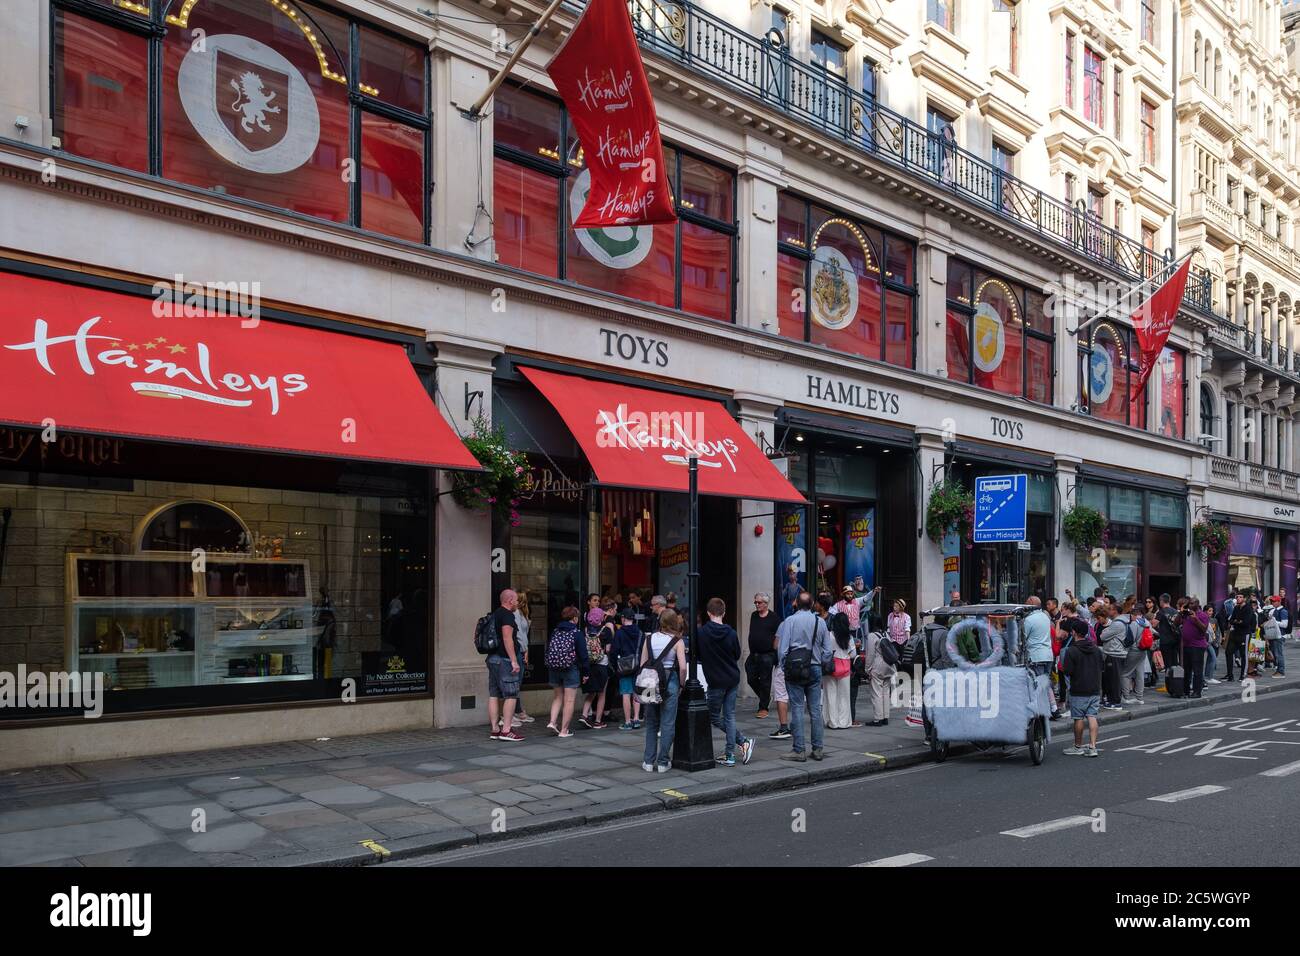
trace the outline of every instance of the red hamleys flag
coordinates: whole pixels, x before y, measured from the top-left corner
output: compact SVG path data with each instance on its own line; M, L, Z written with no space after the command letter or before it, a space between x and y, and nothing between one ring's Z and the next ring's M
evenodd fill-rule
M625 0L590 0L578 23L546 68L565 103L581 144L590 180L585 206L572 226L580 229L676 222L655 109Z
M1183 298L1191 260L1190 255L1176 272L1168 279L1133 313L1131 319L1140 348L1139 380L1134 385L1131 397L1141 395L1170 334Z

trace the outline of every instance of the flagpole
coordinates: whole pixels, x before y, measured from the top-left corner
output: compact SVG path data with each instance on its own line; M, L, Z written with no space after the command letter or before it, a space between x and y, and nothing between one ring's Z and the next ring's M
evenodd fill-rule
M467 110L461 111L469 119L476 119L480 117L483 108L501 84L509 75L526 50L545 27L555 12L559 9L564 0L551 0L551 2L532 26L527 34L521 38L512 54L502 69L497 73L479 99Z
M1148 278L1125 294L1111 306L1104 311L1085 321L1081 322L1073 329L1069 330L1069 334L1076 335L1085 327L1102 320L1116 317L1113 313L1120 308L1122 303L1136 295L1148 286L1165 280L1181 266L1183 262L1196 253L1195 248L1177 259L1162 267L1160 271Z

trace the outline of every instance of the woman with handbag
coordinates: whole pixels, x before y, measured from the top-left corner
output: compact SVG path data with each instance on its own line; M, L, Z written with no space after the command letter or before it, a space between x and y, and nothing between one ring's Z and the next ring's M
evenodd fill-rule
M848 613L834 609L833 598L828 592L818 596L818 613L834 638L834 652L832 658L823 665L822 685L824 698L824 714L825 726L830 729L845 729L851 727L852 719L849 695L849 682L853 659L857 653L852 637L853 630Z

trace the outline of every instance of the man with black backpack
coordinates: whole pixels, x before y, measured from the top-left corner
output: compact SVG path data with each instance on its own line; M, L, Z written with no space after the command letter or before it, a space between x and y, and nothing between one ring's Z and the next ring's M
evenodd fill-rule
M1165 669L1166 692L1169 691L1168 683L1169 669L1174 666L1181 666L1181 625L1178 619L1178 611L1172 606L1171 597L1168 593L1162 593L1159 597L1159 608L1156 615L1155 629L1160 653Z
M492 613L481 620L476 628L475 643L480 652L487 654L486 663L488 674L488 707L490 726L490 738L494 740L519 741L525 738L512 729L512 722L521 687L522 671L517 655L515 635L517 624L514 612L518 602L518 594L512 589L507 588L500 593L500 604Z
M830 632L823 620L812 612L812 598L809 592L801 591L796 599L795 610L778 628L778 667L782 668L791 705L791 727L793 734L793 750L780 759L806 763L807 757L804 753L804 713L807 709L811 722L812 758L822 761L824 732L821 692L822 663L833 660L834 648Z

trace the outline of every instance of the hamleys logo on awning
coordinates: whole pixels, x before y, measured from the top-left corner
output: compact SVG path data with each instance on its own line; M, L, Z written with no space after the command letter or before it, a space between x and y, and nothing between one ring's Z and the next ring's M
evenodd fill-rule
M660 411L648 413L630 411L626 403L620 403L614 411L598 410L596 416L597 431L596 438L598 447L618 447L640 451L661 450L663 460L676 464L686 464L690 453L695 452L701 467L722 468L726 465L732 472L736 472L735 456L740 452L737 443L729 437L712 442L704 437L704 412L691 413Z
M103 317L95 316L84 321L73 335L51 335L46 319L36 318L31 341L4 345L5 349L17 352L30 351L41 368L55 378L60 371L75 370L87 376L95 376L98 369L125 368L137 377L129 385L140 396L176 399L191 399L210 404L238 408L251 407L260 396L269 400L271 415L279 414L281 396L291 396L308 389L308 382L303 374L294 372L281 375L260 375L256 373L214 370L212 354L208 346L200 341L191 345L170 341L164 336L128 342L117 336L90 334ZM93 341L117 343L114 347L94 350Z

